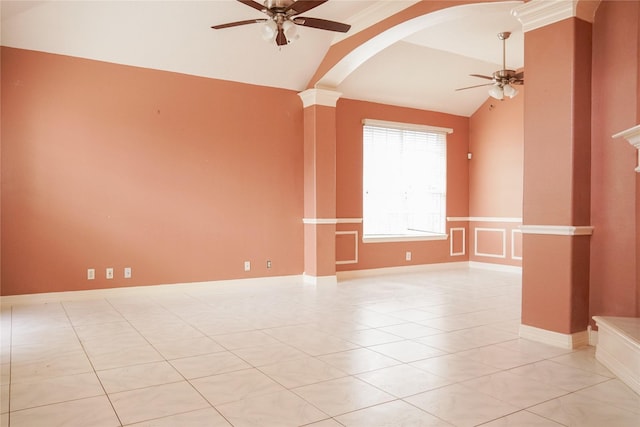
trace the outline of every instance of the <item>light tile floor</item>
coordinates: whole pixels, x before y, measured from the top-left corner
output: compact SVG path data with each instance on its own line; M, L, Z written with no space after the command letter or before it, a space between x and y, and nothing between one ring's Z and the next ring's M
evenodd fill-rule
M301 284L217 284L205 289L186 286L180 290L149 292L133 296L15 306L2 309L1 427L224 426L284 427L289 426L531 426L640 426L640 398L595 360L593 347L569 351L519 339L520 275L479 270L454 269L343 280L336 286L313 286Z

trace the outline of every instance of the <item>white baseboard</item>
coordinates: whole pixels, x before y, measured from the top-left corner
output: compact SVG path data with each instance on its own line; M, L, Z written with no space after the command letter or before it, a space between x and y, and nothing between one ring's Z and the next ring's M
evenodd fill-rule
M640 323L640 319L614 317L594 316L593 319L595 320L599 330L598 335L598 344L596 347L596 359L600 362L612 372L623 382L640 395L640 345L637 328ZM625 323L628 324L625 330Z
M573 349L588 345L589 345L589 334L587 330L571 334L565 334L521 324L519 331L519 337L553 346L568 349Z
M624 383L636 393L640 395L640 380L636 374L627 366L619 360L617 356L611 353L604 348L600 347L596 347L596 359L619 378Z
M339 280L344 280L392 274L407 274L423 272L448 270L453 269L466 269L473 268L505 272L521 273L522 269L518 266L512 266L480 262L462 261L454 262L414 265L370 269L362 270L338 271L337 274Z
M490 263L473 261L468 261L469 268L475 268L496 271L518 273L522 273L522 266L516 266Z
M462 262L439 263L389 267L360 270L340 271L336 273L339 280L343 280L368 277L395 274L407 274L432 271L437 271L453 269L465 269L469 267L468 261L460 261Z
M0 305L5 308L14 305L48 303L66 301L149 294L149 293L182 291L182 292L205 291L212 291L215 285L217 290L226 285L262 285L292 283L304 283L316 285L334 285L340 280L395 274L405 274L456 269L481 268L497 271L520 272L522 268L518 267L487 263L462 261L456 262L414 265L338 272L336 275L326 276L297 275L226 280L185 283L96 289L3 296L0 299Z
M338 281L336 275L324 276L315 276L303 274L303 282L306 284L317 285L321 286L326 285L336 285Z
M598 342L598 331L593 330L591 326L589 324L588 328L589 338L589 345L594 347L597 346Z
M231 286L256 286L292 284L300 284L303 276L297 275L282 276L212 281L171 284L126 287L84 290L2 296L0 299L0 303L3 308L17 305L50 303L66 301L88 300L93 299L147 295L168 292L200 292L205 291L210 292L223 291Z

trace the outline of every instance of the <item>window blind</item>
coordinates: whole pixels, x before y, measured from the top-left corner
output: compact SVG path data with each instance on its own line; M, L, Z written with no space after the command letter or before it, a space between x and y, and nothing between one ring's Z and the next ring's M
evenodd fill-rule
M398 126L386 127L364 123L363 131L363 219L364 235L391 236L429 234L445 234L446 206L446 130L421 129L416 127L402 128Z

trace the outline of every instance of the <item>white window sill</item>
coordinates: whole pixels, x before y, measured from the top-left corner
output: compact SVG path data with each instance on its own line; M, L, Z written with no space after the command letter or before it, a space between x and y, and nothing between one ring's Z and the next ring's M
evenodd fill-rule
M418 235L373 235L363 236L363 243L379 243L402 242L423 241L444 240L448 240L448 234L422 234Z

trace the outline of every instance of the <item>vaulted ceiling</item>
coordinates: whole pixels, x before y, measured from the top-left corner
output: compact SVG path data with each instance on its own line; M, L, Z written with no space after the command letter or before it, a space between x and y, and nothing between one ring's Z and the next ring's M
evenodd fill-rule
M416 0L330 0L303 15L347 23L353 26L348 33L342 34L298 26L299 39L289 45L281 47L263 41L260 34L261 24L253 24L221 30L211 30L211 25L264 17L262 13L233 0L175 1L24 1L2 0L0 11L2 15L1 43L5 46L34 50L207 77L303 91L332 46L415 4ZM345 97L469 116L488 98L486 87L459 91L454 89L485 83L470 73L489 75L502 67L502 42L496 37L499 32L508 31L512 33L507 43L507 69L523 68L523 35L520 24L509 12L522 1L507 1L455 6L404 32L402 38L374 52L335 87Z

